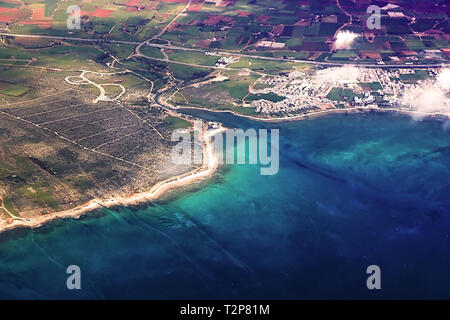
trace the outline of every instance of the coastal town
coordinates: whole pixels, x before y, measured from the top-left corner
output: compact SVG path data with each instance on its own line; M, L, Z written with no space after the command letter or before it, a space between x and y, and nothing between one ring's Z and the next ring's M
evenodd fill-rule
M326 68L319 70L313 75L307 75L299 71L288 73L273 77L263 77L258 80L257 85L250 88L250 93L259 95L261 99L248 103L247 107L255 108L257 113L268 117L287 116L293 116L318 111L337 109L345 109L362 107L371 108L399 108L397 109L446 113L450 113L450 100L448 96L450 79L448 69L443 71L436 68L420 69L382 69L345 66L341 67Z

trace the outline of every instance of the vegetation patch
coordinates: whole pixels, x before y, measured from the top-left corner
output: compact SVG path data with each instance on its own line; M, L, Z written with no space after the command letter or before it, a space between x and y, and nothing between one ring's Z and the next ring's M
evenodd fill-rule
M248 101L267 100L275 103L278 102L285 100L285 97L280 96L274 93L264 93L262 94L251 94L244 100Z
M0 81L0 94L8 95L9 96L18 97L23 95L27 93L30 89L29 87L24 86L4 81Z
M164 122L169 125L171 129L175 130L179 129L183 129L191 127L191 123L181 118L170 116L169 116L164 119Z
M335 101L339 101L343 99L340 98L342 97L343 89L338 87L334 87L336 88L332 88L326 97L327 99Z

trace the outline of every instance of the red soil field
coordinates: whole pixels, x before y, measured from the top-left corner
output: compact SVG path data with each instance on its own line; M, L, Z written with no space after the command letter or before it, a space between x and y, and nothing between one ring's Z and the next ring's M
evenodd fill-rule
M381 53L375 52L360 52L360 54L361 58L366 59L380 59L382 58L380 54Z
M171 24L167 30L170 31L172 31L176 29L180 24L175 22L176 23Z
M101 9L96 9L96 10L88 14L89 15L93 17L99 17L104 18L109 16L115 11L111 10Z
M52 25L51 18L46 18L45 15L45 8L41 7L43 8L35 8L32 10L31 21L30 20L22 21L19 23L22 25L37 25L42 28L51 28Z
M267 20L271 17L266 15L262 15L260 16L259 16L255 19L259 22L263 23L267 22Z
M17 8L0 8L0 22L4 23L8 23L13 21L19 18L19 14L20 10Z
M130 6L137 6L138 4L141 0L132 0L127 2L126 1L125 5Z
M173 3L186 3L190 0L159 0L160 2Z
M280 25L276 25L278 26L274 26L272 30L272 33L276 35L280 35L282 34L284 30L284 26Z
M160 2L156 1L152 2L151 1L150 5L146 5L145 8L145 10L156 10Z
M219 15L213 15L209 17L205 20L203 22L208 25L214 25L219 23L224 17L225 16Z
M201 41L195 44L201 47L206 47L206 48L210 46L211 42L211 40L205 40Z
M234 11L240 14L238 15L241 17L246 17L254 14L252 13L239 10Z
M32 20L40 20L45 19L45 8L41 7L43 8L34 8L32 11L32 17L31 15Z
M14 20L14 19L8 16L1 16L0 14L0 22L3 23L8 23Z
M203 4L191 4L188 9L188 11L199 12L201 11Z
M417 52L415 51L401 51L401 54L407 56L413 56L417 55Z
M224 0L218 5L221 7L233 6L237 1L238 0Z
M0 13L14 14L19 12L19 9L17 8L8 8L0 7Z
M229 16L224 16L226 17L223 17L222 21L228 22L232 22L233 20L233 18Z

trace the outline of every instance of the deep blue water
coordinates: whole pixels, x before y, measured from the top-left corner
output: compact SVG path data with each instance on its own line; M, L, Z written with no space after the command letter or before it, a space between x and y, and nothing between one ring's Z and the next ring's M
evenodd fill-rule
M258 165L224 166L208 183L144 207L97 211L78 220L57 221L35 230L17 230L0 235L0 298L310 298L450 298L450 253L449 249L450 211L450 131L445 131L441 121L413 121L407 117L384 114L336 115L312 120L270 125L280 129L280 172L273 176L261 176ZM82 274L82 290L70 292L66 287L66 266L79 264ZM373 264L381 267L381 290L371 291L366 288L366 267ZM219 118L226 123L245 128L262 125L223 114ZM204 117L215 118L214 114L203 114Z

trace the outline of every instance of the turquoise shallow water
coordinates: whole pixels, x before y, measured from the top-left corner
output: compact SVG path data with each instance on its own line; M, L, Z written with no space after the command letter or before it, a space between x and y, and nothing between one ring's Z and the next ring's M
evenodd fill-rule
M78 220L57 221L35 230L18 230L0 235L0 298L430 298L450 298L450 255L449 246L450 218L450 132L443 129L443 123L438 121L413 121L407 117L384 114L336 115L312 120L271 125L280 129L280 172L273 176L261 176L257 165L224 166L209 183L148 206L97 211ZM66 287L66 267L73 264L79 265L82 272L82 291L69 291ZM382 291L369 291L366 287L366 267L373 264L380 265ZM221 114L221 121L244 128L262 125ZM213 114L201 114L210 119L218 116Z

